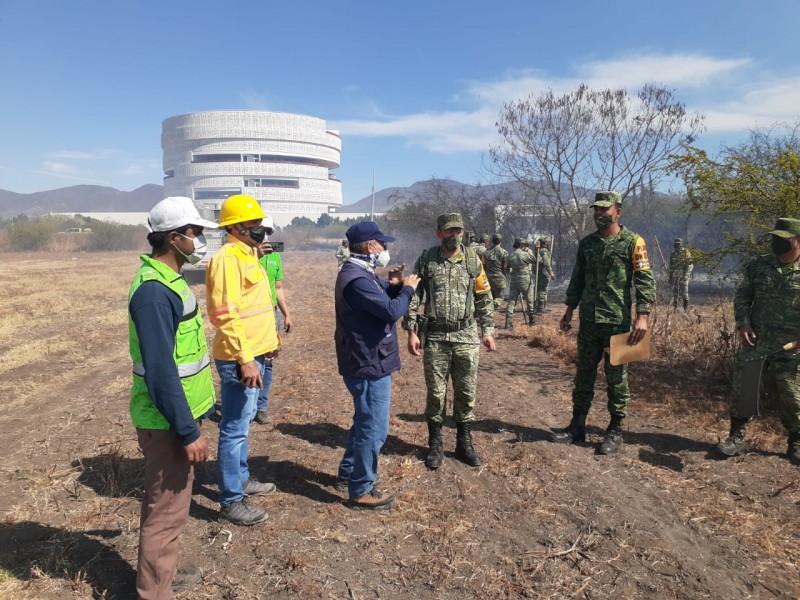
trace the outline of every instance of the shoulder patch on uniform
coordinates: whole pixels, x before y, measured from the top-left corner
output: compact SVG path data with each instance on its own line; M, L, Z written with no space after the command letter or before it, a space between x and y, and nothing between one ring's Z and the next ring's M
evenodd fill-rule
M480 294L486 293L491 290L491 288L484 270L481 268L480 272L475 281L475 285L474 292Z
M651 269L645 242L641 236L638 236L633 250L632 263L634 272L649 270Z

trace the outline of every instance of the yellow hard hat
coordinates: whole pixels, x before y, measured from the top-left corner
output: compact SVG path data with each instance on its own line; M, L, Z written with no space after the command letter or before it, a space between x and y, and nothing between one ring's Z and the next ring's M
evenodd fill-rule
M240 194L228 197L221 206L219 226L224 227L238 223L259 219L264 219L265 215L258 201L247 195Z

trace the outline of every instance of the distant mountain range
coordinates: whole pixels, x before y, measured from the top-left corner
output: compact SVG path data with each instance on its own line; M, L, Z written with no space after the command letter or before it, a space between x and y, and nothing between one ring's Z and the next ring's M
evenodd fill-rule
M148 184L127 193L110 187L89 185L80 185L27 194L18 193L0 189L0 218L9 218L22 214L33 216L51 213L70 212L147 212L159 201L163 198L163 186L155 184ZM375 212L384 212L390 208L389 197L404 190L409 194L422 189L423 183L419 182L407 188L392 187L375 192ZM353 204L342 206L341 212L359 212L366 215L370 212L371 194Z
M0 189L0 218L9 218L22 214L36 216L49 213L70 212L148 212L163 196L163 186L155 184L146 184L128 193L110 187L89 185L80 185L27 194L17 193ZM389 187L375 192L374 209L375 213L383 213L405 198L412 198L416 195L422 193L430 182L416 182L408 187ZM516 182L484 185L484 190L489 194L504 192L512 198L524 198L525 193L520 184ZM370 214L373 199L371 194L354 203L342 206L337 212L345 213ZM441 186L447 193L456 196L460 193L472 190L475 186L452 180L437 180L437 185Z
M124 192L110 187L89 185L81 185L27 194L17 193L0 189L0 217L9 218L22 214L36 216L49 213L70 212L148 212L163 196L163 186L155 184L148 184L129 192Z

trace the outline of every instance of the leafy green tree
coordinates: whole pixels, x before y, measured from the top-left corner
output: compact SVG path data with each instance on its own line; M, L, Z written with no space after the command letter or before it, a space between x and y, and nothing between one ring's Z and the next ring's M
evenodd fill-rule
M752 130L747 141L738 145L723 147L714 159L704 151L687 145L681 155L674 156L669 170L682 179L686 189L685 206L689 213L710 216L722 225L724 237L722 245L708 252L704 259L713 265L732 255L741 260L768 251L768 241L765 234L773 228L776 219L782 217L800 218L800 121Z

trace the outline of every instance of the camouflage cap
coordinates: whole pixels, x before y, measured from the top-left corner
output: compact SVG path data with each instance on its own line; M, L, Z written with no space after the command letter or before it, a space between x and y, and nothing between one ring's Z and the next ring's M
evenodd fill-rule
M485 233L480 235L480 242L486 242L490 241L491 237L487 234Z
M611 191L603 191L596 193L594 203L589 206L592 207L610 207L616 204L622 204L622 197L619 192Z
M491 239L492 243L497 244L501 242L502 242L503 238L502 234L498 233L494 233Z
M451 228L463 228L464 226L463 219L460 213L450 213L438 216L437 221L437 229L444 231Z
M784 238L791 238L800 235L800 220L791 218L779 218L776 222L774 230L769 232L772 235Z
M541 237L539 240L540 244L544 244L545 245L550 243L551 239L552 238L546 237Z
M519 246L523 244L523 242L522 238L516 237L515 237L513 241L513 243L515 246Z
M673 244L674 242L674 245L678 244L682 244L683 242L681 238L675 238Z

